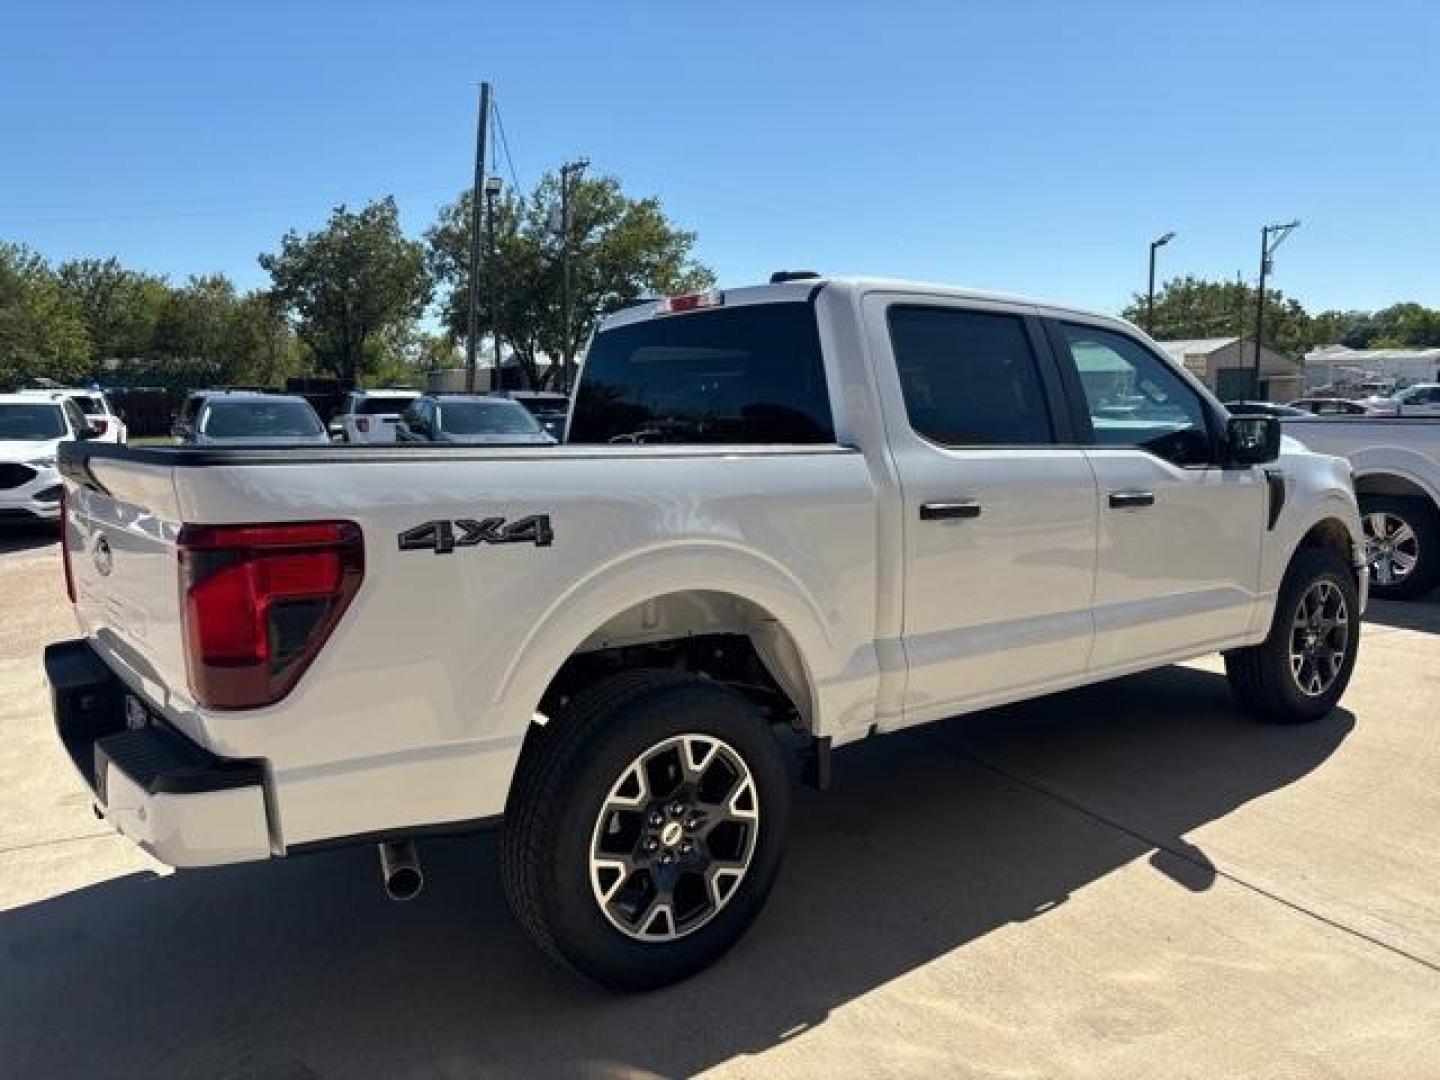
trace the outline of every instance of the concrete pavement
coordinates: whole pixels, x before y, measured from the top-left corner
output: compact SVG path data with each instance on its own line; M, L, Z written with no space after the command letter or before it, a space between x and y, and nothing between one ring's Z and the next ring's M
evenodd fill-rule
M789 862L766 914L739 947L716 968L677 988L640 997L615 997L554 969L520 936L503 907L491 835L424 843L428 891L408 906L383 900L373 850L357 849L242 867L168 875L92 818L85 793L52 735L38 655L46 642L72 633L54 547L38 536L33 544L0 537L0 1075L381 1077L502 1075L945 1076L1436 1077L1440 1036L1440 603L1375 606L1345 708L1314 726L1263 728L1235 714L1216 661L1203 661L880 740L839 754L834 792L799 794Z

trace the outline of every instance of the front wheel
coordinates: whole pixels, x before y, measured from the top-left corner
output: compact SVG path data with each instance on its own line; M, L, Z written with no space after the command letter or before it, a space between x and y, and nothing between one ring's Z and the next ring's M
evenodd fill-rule
M1226 669L1231 688L1239 703L1260 720L1293 724L1321 718L1335 707L1348 685L1358 652L1360 621L1358 590L1350 568L1338 554L1328 549L1302 549L1296 554L1280 588L1269 634L1262 644L1225 653Z
M650 989L685 978L714 961L742 935L760 911L779 870L788 814L789 777L781 750L757 709L746 698L722 686L669 672L643 671L623 674L594 685L535 734L525 750L506 812L501 868L513 913L539 945L554 958L603 984L626 990Z

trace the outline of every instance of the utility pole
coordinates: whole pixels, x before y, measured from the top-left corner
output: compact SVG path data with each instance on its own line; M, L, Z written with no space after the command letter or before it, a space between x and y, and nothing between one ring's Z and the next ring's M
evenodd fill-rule
M1153 311L1155 287L1156 253L1157 249L1167 244L1176 237L1176 232L1168 231L1150 243L1149 254L1149 275L1146 312L1146 333L1153 335Z
M573 326L571 268L572 213L570 187L572 175L578 175L589 165L588 159L582 158L561 166L561 213L562 303L562 374L565 392L569 393L574 383L573 356Z
M499 269L495 248L496 226L496 199L502 189L502 180L497 176L487 178L485 185L486 207L486 266L490 289L490 327L494 348L494 358L490 391L495 392L504 389L504 381L499 314Z
M482 196L485 186L485 167L491 108L491 84L483 81L480 88L479 116L477 126L477 140L472 195L471 230L468 275L467 343L466 348L466 391L473 394L476 388L478 332L479 270L482 246Z
M1301 221L1297 219L1285 224L1262 226L1262 239L1261 258L1257 304L1257 319L1251 385L1253 400L1260 400L1260 388L1261 356L1266 298L1266 282L1274 252L1293 230L1299 227Z

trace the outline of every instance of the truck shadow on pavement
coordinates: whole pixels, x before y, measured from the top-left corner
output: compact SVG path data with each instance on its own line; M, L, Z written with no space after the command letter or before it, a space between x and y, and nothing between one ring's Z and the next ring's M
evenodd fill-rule
M1309 773L1335 752L1355 723L1344 710L1312 725L1284 728L1252 724L1236 712L1221 676L1186 668L1168 669L869 742L837 756L837 784L831 793L798 792L789 861L766 912L740 945L714 968L675 988L635 997L612 995L549 965L509 919L498 881L493 834L423 844L428 891L407 906L383 900L373 848L350 849L283 861L158 877L133 874L0 914L0 1043L10 1076L255 1076L568 1075L630 1069L680 1076L763 1051L823 1023L835 1008L1004 926L1040 918L1088 883L1143 858L1190 889L1208 888L1216 871L1183 835Z
M1436 591L1421 599L1408 601L1395 601L1371 600L1367 607L1364 618L1366 622L1388 627L1440 634L1440 591Z
M29 551L56 545L59 539L59 529L57 525L49 523L32 525L0 525L0 554Z

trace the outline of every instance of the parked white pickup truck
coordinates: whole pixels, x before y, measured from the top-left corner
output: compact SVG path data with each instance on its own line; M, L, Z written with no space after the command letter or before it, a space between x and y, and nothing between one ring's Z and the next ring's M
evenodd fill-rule
M1376 417L1317 417L1282 421L1286 432L1314 451L1345 457L1350 461L1365 533L1373 593L1382 599L1413 599L1424 595L1440 582L1440 419Z
M47 650L59 732L106 818L162 861L183 867L285 856L343 842L379 842L391 894L411 895L421 884L411 839L503 817L502 872L515 915L550 955L611 986L643 989L683 977L718 957L755 918L780 868L788 805L787 743L802 745L801 775L823 786L832 750L866 737L1223 650L1238 702L1268 721L1313 720L1336 705L1354 665L1368 576L1348 464L1336 458L1286 450L1273 417L1232 417L1128 323L1052 305L961 290L874 280L777 279L773 284L647 303L609 318L592 339L562 447L485 450L417 446L167 450L66 445L66 561L82 638Z

